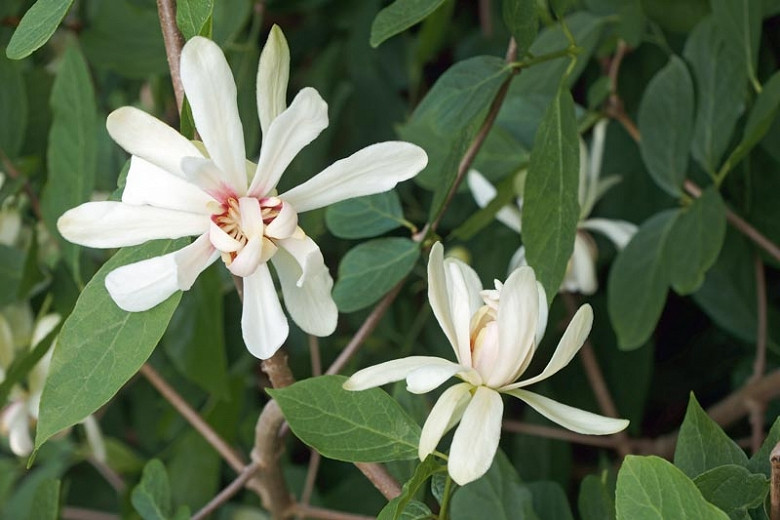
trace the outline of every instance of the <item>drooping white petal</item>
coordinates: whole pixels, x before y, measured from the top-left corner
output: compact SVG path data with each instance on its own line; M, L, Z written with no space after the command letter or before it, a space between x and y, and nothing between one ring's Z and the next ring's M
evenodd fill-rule
M306 236L302 239L291 238L277 241L279 248L271 260L276 270L281 284L285 307L295 323L307 333L322 337L332 334L337 324L338 311L331 295L333 282L318 246L310 237Z
M228 267L231 273L240 277L247 277L255 273L259 266L263 265L268 258L268 248L272 248L276 251L275 246L263 236L256 238L250 238L247 243L238 253ZM265 247L265 242L269 243L268 247Z
M265 233L268 237L279 239L285 239L291 236L296 231L298 222L297 214L294 209L289 203L283 202L281 210L274 220L272 221L266 226Z
M413 177L426 166L428 158L423 149L410 143L393 141L374 144L360 150L349 157L336 162L306 182L279 196L292 204L298 213L307 211L332 204L341 200L388 191L398 183Z
M612 434L624 430L628 425L630 421L623 419L609 418L566 405L527 390L516 389L505 392L522 400L538 412L552 421L572 431L583 434L600 435Z
M212 159L222 172L230 186L240 195L246 192L247 182L245 171L245 163L246 157L243 130L237 109L236 86L229 66L221 50L217 44L205 38L197 36L189 40L182 49L180 70L182 83L190 105L195 125Z
M12 329L8 321L3 314L0 314L0 383L4 379L3 370L8 368L12 362L15 356L15 347Z
M445 390L436 402L426 420L421 433L418 451L419 459L423 460L434 451L444 434L460 420L471 398L470 390L472 385L465 383L459 383Z
M450 450L448 464L448 471L453 480L460 485L464 485L477 479L485 474L491 465L499 443L503 410L503 403L499 393L487 387L479 386L467 407L455 432Z
M122 202L135 205L149 205L157 207L194 213L209 214L208 205L216 202L214 198L197 186L185 180L181 177L174 175L137 156L132 156L125 187L122 196Z
M131 155L136 156L176 176L185 177L181 167L182 159L186 157L202 157L201 153L196 146L177 131L158 119L134 107L126 106L113 111L107 118L106 126L109 133L114 140Z
M279 349L288 336L289 328L286 317L283 312L268 268L266 264L260 264L254 274L244 278L244 303L242 315L242 326L243 338L250 353L260 359L268 359Z
M203 234L189 245L173 253L174 259L177 266L177 281L179 289L185 291L190 289L199 275L219 257L219 251L216 251L207 234Z
M107 459L106 447L101 430L97 421L93 415L88 415L81 423L84 427L88 445L92 453L92 455L97 461L105 463Z
M579 292L585 295L590 295L595 293L598 287L595 264L594 255L591 249L590 237L584 237L582 232L578 232L575 236L574 246L572 256L561 289L572 292Z
M585 304L578 309L560 340L553 355L548 364L542 372L536 376L513 384L508 385L502 390L524 387L545 379L555 374L567 365L581 348L591 329L593 320L593 311L589 304Z
M3 413L2 418L2 427L8 431L9 439L9 445L13 453L19 456L27 456L32 452L33 444L29 429L29 421L26 409L23 402L18 401L9 405Z
M539 313L537 323L535 345L538 346L541 342L546 331L548 316L548 304L545 290L541 283L537 281L537 288L539 300Z
M268 130L273 120L286 109L286 94L289 76L290 51L285 36L280 28L275 23L271 29L260 56L257 77L257 104L259 118L263 135L267 135Z
M382 363L360 370L354 374L344 383L343 387L347 390L357 391L380 386L392 382L398 381L406 378L409 373L417 369L427 366L439 366L443 364L451 364L452 362L441 358L430 356L412 356Z
M465 367L461 365L447 360L441 359L441 363L427 365L416 369L409 373L406 378L407 386L408 391L415 394L423 394L437 388L447 380L459 372L463 372Z
M299 152L319 135L328 125L327 104L314 88L304 88L298 94L288 108L274 119L264 136L260 155L254 177L248 191L249 194L258 197L265 196L274 189L286 168Z
M30 348L33 349L60 323L61 319L60 315L52 313L44 316L37 320L34 327L30 344Z
M494 186L481 174L475 170L471 170L468 175L467 182L473 196L478 206L483 208L488 205L493 198L495 198L497 192ZM511 229L519 233L521 232L521 213L518 207L513 204L509 204L500 209L496 214L496 219L504 224Z
M636 225L627 221L597 218L593 218L580 223L580 227L589 230L598 232L602 234L612 241L618 249L622 249L627 245L638 229Z

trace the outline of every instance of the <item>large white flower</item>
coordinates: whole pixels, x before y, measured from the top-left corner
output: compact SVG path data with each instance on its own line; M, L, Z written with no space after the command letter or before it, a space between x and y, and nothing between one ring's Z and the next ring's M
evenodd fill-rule
M159 120L133 107L122 107L108 116L107 127L113 139L133 156L121 202L89 202L67 212L58 220L58 229L67 240L90 247L113 248L140 244L149 240L199 236L179 251L115 269L106 278L106 287L117 305L128 311L143 311L160 303L176 291L190 289L199 273L220 257L234 275L244 278L243 337L251 354L264 359L272 356L288 336L288 325L266 262L270 259L277 271L287 310L295 322L306 332L323 337L334 332L338 312L331 296L332 280L318 246L297 226L298 214L350 198L386 191L424 169L428 159L423 149L406 142L385 142L369 146L337 162L304 183L280 195L275 188L291 160L328 125L327 106L315 89L303 88L286 108L289 50L281 30L275 25L261 54L257 79L257 101L263 141L257 165L245 159L244 137L236 103L236 85L221 49L211 41L197 36L186 43L181 55L181 78L202 143L191 142Z
M616 177L600 178L607 120L601 120L594 128L590 157L584 144L580 139L579 201L581 210L573 252L559 291L578 292L588 295L595 293L598 287L595 262L598 254L597 247L589 231L599 232L612 241L618 249L622 249L631 239L637 230L637 226L627 221L599 218L588 218L596 203L610 187L620 180ZM467 181L475 200L480 207L485 207L496 195L496 188L476 170L470 170ZM522 198L518 198L516 205L510 204L500 209L495 218L519 234L522 230L521 214L522 206ZM510 261L509 272L513 271L517 266L527 265L524 246L520 246Z
M568 406L524 389L524 387L548 378L566 366L580 349L590 330L593 317L590 306L583 305L571 320L546 368L538 375L517 382L529 366L546 327L547 309L545 294L529 266L520 267L511 274L503 285L496 280L494 290L483 290L477 275L467 264L455 259L443 259L443 247L438 243L432 247L428 265L429 300L437 320L453 347L457 362L436 357L416 356L391 361L358 371L343 386L349 390L361 390L404 379L410 392L423 393L433 390L454 375L463 381L444 391L434 406L423 428L418 453L421 460L432 453L445 433L460 421L450 448L448 470L454 481L462 485L481 477L490 467L499 443L503 410L501 392L517 397L549 419L573 431L586 434L610 434L623 430L628 424L627 420L605 417Z

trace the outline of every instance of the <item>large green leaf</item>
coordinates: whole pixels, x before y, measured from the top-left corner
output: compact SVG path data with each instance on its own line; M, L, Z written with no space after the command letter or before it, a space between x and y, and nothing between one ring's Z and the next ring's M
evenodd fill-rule
M3 123L0 127L0 151L11 159L16 158L22 146L27 124L27 96L23 77L19 64L8 59L4 55L0 55L0 111L3 115Z
M536 0L502 0L502 13L504 21L516 41L518 56L522 57L529 49L536 37L538 30L538 22L537 5Z
M688 155L692 140L694 117L694 100L693 83L684 62L676 56L672 56L668 64L653 77L646 88L639 107L638 124L641 133L640 150L643 160L655 182L674 197L682 194L682 185L687 173Z
M580 210L578 199L579 173L579 150L577 126L572 97L568 90L561 89L548 108L537 131L524 188L524 202L522 210L523 240L529 265L534 268L537 278L545 289L549 302L556 296L572 253Z
M550 481L538 481L526 484L527 488L531 491L534 511L543 513L545 518L553 518L557 520L573 520L573 517L566 494L560 484Z
M668 519L683 520L728 520L729 516L712 504L706 501L694 483L683 473L667 461L655 456L644 457L629 455L624 460L618 475L616 495L617 520L664 520Z
M188 40L197 35L203 35L203 31L212 15L214 7L214 0L178 0L176 3L176 16L177 24L185 39Z
M54 351L49 374L42 396L36 438L36 448L40 446L55 433L80 421L106 403L138 370L147 359L162 336L181 297L181 293L177 293L149 311L132 313L124 311L113 302L104 285L105 276L116 267L174 251L184 245L185 240L152 242L138 247L123 249L105 263L83 290L72 313L64 323Z
M438 473L446 473L447 470L446 465L442 465L433 455L429 455L426 459L417 466L411 478L402 487L401 495L390 501L384 509L378 515L377 520L396 520L400 518L404 518L404 513L408 510L416 510L417 506L413 499L415 498L431 476Z
M614 497L615 493L613 479L611 487L607 477L607 472L605 471L600 475L588 475L581 481L578 499L578 507L580 515L583 520L615 520L616 516Z
M447 0L395 0L392 4L386 7L379 12L374 20L371 28L370 45L376 47L389 38L400 33L425 19L440 7Z
M56 520L60 517L59 513L60 505L60 481L56 479L50 478L42 481L36 489L35 496L30 513L30 519L41 520Z
M325 214L327 228L337 237L349 239L368 238L380 235L400 226L405 223L399 198L394 189L383 193L350 199L334 204L328 207Z
M376 388L355 392L344 390L342 386L346 378L342 376L323 376L300 381L284 389L268 390L272 397L277 400L292 430L296 436L326 457L351 462L382 462L413 459L417 456L420 432L420 427L411 419L397 402L381 389Z
M714 20L720 33L727 43L729 50L735 54L749 77L756 79L756 69L761 30L762 4L753 0L710 0Z
M731 464L716 467L701 474L695 478L694 482L701 492L704 498L727 513L732 520L747 520L751 518L747 510L761 506L769 490L769 483L763 475L753 474L743 466Z
M353 312L372 304L385 294L411 271L420 254L419 244L409 239L397 237L372 240L361 244L350 250L344 257L339 266L339 277L333 291L333 298L341 312Z
M165 467L159 459L151 459L144 468L141 480L131 493L131 501L135 509L144 520L183 520L189 517L188 511L183 507L174 514L171 497L170 482Z
M6 55L12 59L21 59L26 57L46 43L55 31L72 4L74 0L37 0L30 9L26 12L15 31L6 50Z

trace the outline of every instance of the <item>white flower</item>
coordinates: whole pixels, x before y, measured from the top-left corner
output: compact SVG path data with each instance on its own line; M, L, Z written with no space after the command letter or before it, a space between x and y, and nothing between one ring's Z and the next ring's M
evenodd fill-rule
M630 241L637 229L636 225L626 221L598 218L588 218L596 203L619 179L615 177L600 179L600 174L607 121L603 120L595 124L590 159L584 144L580 141L579 201L581 210L573 251L560 291L577 292L588 295L595 293L598 287L595 262L598 253L596 245L589 231L599 232L612 241L618 249L622 249ZM467 181L475 200L480 207L485 207L496 195L496 189L477 170L470 170ZM522 198L518 198L517 205L507 205L496 213L496 219L518 233L521 233L521 220ZM523 245L515 253L510 261L509 272L513 271L516 267L527 264Z
M572 319L546 368L538 375L516 382L528 368L546 327L547 313L545 294L530 267L520 267L511 274L503 285L496 280L495 290L483 290L476 274L467 264L455 259L443 259L443 247L438 243L432 247L428 265L429 300L437 320L453 347L457 362L436 357L416 356L391 361L358 371L343 386L349 390L361 390L404 379L410 392L423 393L433 390L454 375L463 381L444 391L434 406L423 427L418 454L421 460L432 453L445 433L460 421L453 438L448 461L449 474L461 486L482 476L490 467L499 443L503 410L501 392L517 397L549 419L573 431L586 434L610 434L623 430L628 424L628 420L608 418L564 405L523 388L550 377L568 364L581 347L590 330L593 316L589 305L582 306Z
M257 101L263 141L257 165L246 160L243 131L236 104L236 85L220 47L205 38L195 37L184 46L181 59L182 81L202 143L191 142L157 119L132 107L122 107L109 115L106 126L112 138L133 156L121 202L89 202L67 212L58 220L58 229L67 240L90 247L109 248L137 245L149 240L199 236L189 245L173 253L118 268L106 276L106 287L117 305L128 311L142 311L155 306L179 290L189 290L199 273L220 257L231 272L244 281L243 337L251 354L264 359L272 356L288 336L288 327L266 261L271 260L278 274L287 310L293 319L305 332L323 337L334 332L338 312L331 296L332 280L318 246L298 226L298 214L346 199L386 191L424 169L428 159L423 149L406 142L386 142L369 146L335 163L306 182L280 195L275 188L291 160L328 125L327 105L313 88L304 88L286 108L289 51L281 30L275 25L261 54L258 73Z

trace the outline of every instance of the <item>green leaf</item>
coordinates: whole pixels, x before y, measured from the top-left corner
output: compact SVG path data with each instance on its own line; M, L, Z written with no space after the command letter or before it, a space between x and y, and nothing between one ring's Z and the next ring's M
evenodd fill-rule
M157 459L151 459L144 468L141 480L133 490L131 496L131 501L135 509L144 520L169 520L172 511L170 483L163 463Z
M413 515L419 508L414 498L432 475L439 473L447 473L446 465L442 465L433 455L429 455L424 461L418 464L412 477L404 484L400 495L389 502L378 515L377 520L395 520L403 518L408 509Z
M689 150L691 146L694 118L694 100L693 83L684 62L676 56L672 56L668 64L653 77L646 88L639 107L638 124L642 137L639 145L642 158L656 184L675 197L682 195L682 185L686 176Z
M762 8L761 3L753 0L710 0L714 20L720 33L725 40L730 51L738 56L742 66L750 78L755 79L761 30L761 22Z
M769 490L769 483L763 475L752 474L749 470L742 466L732 464L728 464L708 470L695 478L694 482L706 500L715 505L728 514L732 520L749 520L749 516L746 510L761 506Z
M30 519L39 520L56 520L60 517L59 513L60 505L60 481L56 479L50 478L42 481L37 487L30 514Z
M50 232L57 237L66 263L74 274L76 280L80 281L78 260L80 248L61 237L56 228L57 219L66 211L88 200L92 192L95 180L97 159L96 137L97 133L97 110L94 91L87 64L78 48L75 44L68 47L63 56L58 73L53 85L50 99L53 115L47 151L48 176L41 200L41 209L44 220Z
M377 239L362 243L347 252L339 266L339 278L333 290L333 298L341 312L352 312L371 305L385 294L412 270L420 254L419 244L406 238L392 237Z
M502 11L503 19L515 40L517 47L517 53L519 57L523 57L529 49L536 37L538 30L538 15L536 5L536 0L502 0Z
M4 55L0 55L0 111L3 115L3 123L0 127L0 151L12 160L17 157L23 144L27 123L27 105L28 101L23 76L19 64L8 59Z
M21 281L25 262L25 253L21 250L0 244L0 285L3 289L0 293L0 307L4 306L17 300L17 296Z
M370 45L375 48L391 37L402 32L423 20L441 6L445 0L395 0L392 4L386 7L379 12L374 20L371 28Z
M655 456L646 457L629 455L624 460L618 475L616 497L617 520L663 520L667 519L684 520L728 520L728 515L710 503L706 501L694 483L683 473L667 461Z
M202 33L212 15L214 6L214 0L178 0L176 3L176 22L185 39L188 40L195 36L204 34Z
M72 4L74 0L37 0L22 18L11 39L6 50L6 55L12 59L21 59L26 57L46 43L55 31Z
M747 467L752 473L759 473L764 474L769 479L771 475L771 470L770 455L772 450L780 440L780 416L775 421L771 428L758 452L754 453L748 462Z
M605 471L598 475L587 475L583 480L580 485L578 500L578 508L582 520L615 520L616 516L614 497L616 491L609 484L607 480L608 473Z
M377 517L377 520L390 520L396 518L399 520L429 520L434 517L430 509L427 505L416 500L411 500L399 514L399 516L393 516L402 497L397 497L393 499L382 509Z
M691 152L693 156L706 172L715 173L719 167L721 159L731 139L736 123L743 111L743 100L746 95L747 79L746 72L734 53L729 51L721 33L717 29L712 17L708 17L697 25L687 40L683 54L691 66L696 87L696 111Z
M333 459L351 462L385 462L395 460L407 460L417 458L420 428L406 413L399 404L381 389L376 388L355 392L344 390L342 386L346 378L342 376L324 376L300 381L284 389L268 390L269 394L278 402L292 430L296 436L325 456Z
M569 505L567 496L560 484L550 481L539 481L526 484L532 495L534 511L538 513L543 513L545 518L553 518L557 520L573 520L573 516Z
M666 252L671 285L678 294L685 295L692 293L698 289L704 281L706 272L716 261L723 245L726 229L726 207L718 191L713 185L703 191L702 196L694 200L690 206L681 210L669 235Z
M687 411L679 433L674 456L674 464L687 475L692 478L696 477L704 472L725 464L736 464L742 466L746 466L748 459L744 451L729 438L723 431L707 414L701 407L691 392Z
M579 173L579 148L577 126L572 97L568 90L561 89L548 107L537 131L524 188L524 202L522 210L523 238L528 264L535 269L537 279L546 290L548 301L552 301L557 293L571 257L580 211L578 199Z
M334 204L328 207L325 214L326 224L331 233L340 238L353 239L374 237L396 228L404 224L403 214L399 198L395 190L391 190L383 193L350 199Z
M36 436L36 449L55 433L80 421L106 403L138 370L147 359L162 336L181 297L181 293L174 294L164 302L147 311L130 313L118 308L106 290L104 282L106 275L117 267L177 250L185 244L185 240L152 242L133 248L124 248L105 263L83 290L72 313L64 323L54 351L49 374L41 399L39 419Z
M617 257L609 273L608 288L608 311L621 349L629 350L643 345L651 335L660 316L665 303L669 277L665 253L666 242L678 216L678 210L666 210L655 215L643 223L631 241Z

